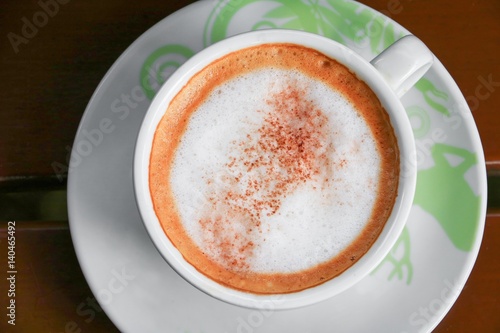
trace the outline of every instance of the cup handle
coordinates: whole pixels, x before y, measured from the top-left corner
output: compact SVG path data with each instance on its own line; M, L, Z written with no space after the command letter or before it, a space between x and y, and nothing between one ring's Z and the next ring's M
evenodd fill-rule
M397 95L398 97L402 97L427 71L432 65L434 57L432 53L422 41L413 35L407 35L398 40L373 59L370 63L377 69Z

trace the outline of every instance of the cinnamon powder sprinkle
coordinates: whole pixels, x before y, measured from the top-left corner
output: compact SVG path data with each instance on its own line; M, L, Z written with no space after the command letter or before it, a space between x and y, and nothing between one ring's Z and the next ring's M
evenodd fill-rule
M249 270L249 260L253 254L256 237L262 237L262 218L278 214L284 199L301 185L315 180L320 186L332 178L331 171L333 148L331 134L328 130L328 117L311 101L306 99L306 90L299 88L292 82L279 92L271 95L266 102L270 108L266 111L260 111L263 115L263 123L252 135L248 134L244 140L232 143L230 160L224 166L226 171L220 182L208 197L209 208L199 222L206 235L206 241L209 249L217 254L227 268L234 271Z

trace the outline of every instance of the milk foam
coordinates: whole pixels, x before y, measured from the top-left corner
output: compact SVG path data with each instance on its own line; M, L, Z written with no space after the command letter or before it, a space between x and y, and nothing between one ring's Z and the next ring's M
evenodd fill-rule
M286 70L263 68L243 75L229 81L216 88L192 115L187 128L177 149L170 179L173 192L183 225L198 247L215 261L224 266L228 266L228 256L238 256L245 264L236 268L261 273L287 273L300 271L332 259L353 241L367 223L375 203L380 166L380 157L369 126L345 97L322 82L299 73ZM314 104L327 118L326 130L331 134L328 138L332 147L329 158L333 163L327 166L326 176L318 175L307 181L296 185L280 199L279 209L272 214L268 208L260 214L258 227L249 229L247 215L227 212L228 204L213 200L221 193L243 193L248 190L247 180L263 179L266 171L261 168L248 171L241 166L248 153L240 149L241 142L257 140L266 116L273 113L273 105L269 103L269 98L286 90L291 84L306 93L301 97ZM207 233L207 228L213 228L216 224L203 225L200 221L207 218L212 220L223 219L223 225L216 228L216 233ZM226 241L235 239L241 251L228 250L222 246ZM263 192L256 192L256 196L263 196Z

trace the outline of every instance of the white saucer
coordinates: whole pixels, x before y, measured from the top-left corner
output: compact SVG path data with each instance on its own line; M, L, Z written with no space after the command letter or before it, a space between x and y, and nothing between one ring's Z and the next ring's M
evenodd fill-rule
M371 275L347 291L323 303L295 310L262 312L235 307L214 299L197 290L177 275L156 251L141 221L134 196L132 173L134 145L141 122L154 92L171 72L194 53L222 38L252 29L281 27L306 30L326 35L344 43L369 60L395 39L410 32L381 14L359 3L339 0L310 1L278 0L255 0L215 1L208 0L195 3L171 15L150 29L132 44L113 65L96 90L85 112L74 143L68 182L68 198L71 234L80 264L93 293L115 325L123 332L301 332L429 332L437 325L454 303L469 276L478 253L483 233L486 209L486 175L483 151L470 110L454 81L438 60L423 80L402 99L411 119L417 141L419 170L416 199L405 231L391 254Z

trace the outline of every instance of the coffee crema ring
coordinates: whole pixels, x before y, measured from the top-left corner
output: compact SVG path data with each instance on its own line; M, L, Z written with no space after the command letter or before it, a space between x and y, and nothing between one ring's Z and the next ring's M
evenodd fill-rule
M242 291L258 294L275 294L297 292L328 281L349 268L363 256L377 239L391 213L397 194L399 174L399 152L395 135L386 112L371 89L345 66L313 49L294 44L272 43L243 49L229 54L213 62L192 77L171 102L156 130L151 153L149 174L151 195L155 212L165 233L184 258L200 272L223 285Z

